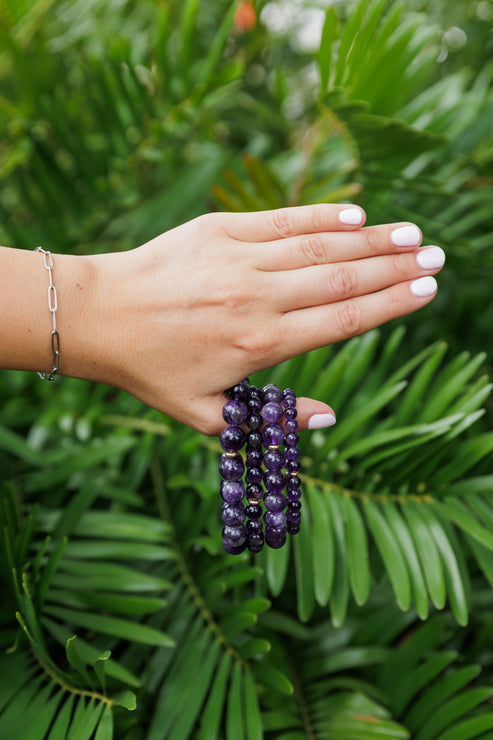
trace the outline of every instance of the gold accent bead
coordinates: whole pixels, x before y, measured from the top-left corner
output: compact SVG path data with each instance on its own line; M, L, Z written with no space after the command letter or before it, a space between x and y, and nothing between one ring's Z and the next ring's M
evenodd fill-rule
M226 457L230 458L234 458L238 457L238 453L236 452L225 452Z
M290 476L293 477L294 477L298 476L299 472L299 471L297 472L290 472Z
M270 450L278 450L280 449L280 445L269 445L268 448Z
M261 500L253 498L248 498L247 500L249 505L259 505Z

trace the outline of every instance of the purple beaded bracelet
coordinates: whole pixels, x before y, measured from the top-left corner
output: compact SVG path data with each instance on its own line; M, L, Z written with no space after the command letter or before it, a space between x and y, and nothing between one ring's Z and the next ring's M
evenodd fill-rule
M239 554L247 548L252 552L260 552L265 542L270 547L276 549L284 545L287 533L294 535L299 532L301 519L299 450L298 446L296 398L291 388L284 391L272 383L262 389L252 385L246 378L228 391L230 398L223 408L223 417L228 425L221 434L219 439L223 452L219 465L221 477L221 496L223 500L221 516L223 522L222 541L225 551L231 554ZM246 445L246 469L240 451ZM245 434L241 424L246 425L249 431ZM242 501L246 495L247 507ZM265 508L263 515L262 500ZM284 429L281 424L284 417Z

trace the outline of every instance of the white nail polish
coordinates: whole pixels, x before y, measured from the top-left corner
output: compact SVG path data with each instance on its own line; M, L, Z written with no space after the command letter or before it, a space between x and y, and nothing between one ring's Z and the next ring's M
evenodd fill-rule
M435 293L437 289L437 283L434 277L430 276L426 276L418 279L414 281L410 284L410 289L412 294L418 297L427 297Z
M326 414L316 414L310 417L308 421L307 428L311 430L324 428L332 426L336 423L336 417L332 414L328 413Z
M341 223L348 225L357 225L361 223L363 219L362 211L358 208L348 208L340 211L339 215L339 219Z
M424 269L430 269L439 268L443 266L445 262L445 252L439 247L436 246L420 250L416 256L416 260L419 266Z
M421 232L417 227L413 225L400 227L391 232L391 240L396 246L407 247L417 246L421 240Z

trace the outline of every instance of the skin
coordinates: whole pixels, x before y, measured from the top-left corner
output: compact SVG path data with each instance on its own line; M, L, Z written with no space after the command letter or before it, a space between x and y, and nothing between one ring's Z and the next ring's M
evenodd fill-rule
M128 252L83 257L54 254L53 280L58 293L57 326L60 336L60 374L109 384L124 390L162 412L206 434L216 435L223 429L222 408L225 401L224 390L246 376L304 352L360 334L394 318L422 308L435 296L415 297L409 287L415 279L437 273L440 268L422 269L415 260L421 246L399 247L392 243L391 232L407 223L363 227L365 214L359 225L345 225L339 221L339 212L354 206L325 204L245 214L211 214L199 217ZM47 304L48 275L40 253L0 248L0 275L3 310L0 315L0 367L13 369L51 371L52 365L50 338L51 318ZM298 399L298 419L303 430L313 414L335 413L325 402L306 398Z

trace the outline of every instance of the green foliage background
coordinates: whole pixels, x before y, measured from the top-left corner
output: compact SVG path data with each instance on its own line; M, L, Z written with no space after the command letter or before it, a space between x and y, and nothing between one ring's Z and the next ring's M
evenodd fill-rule
M436 0L340 2L327 8L320 48L309 52L294 44L295 30L269 30L264 0L255 3L261 20L249 33L234 27L236 4L229 1L0 0L0 244L31 249L36 245L77 253L127 249L209 209L247 210L313 202L357 201L367 210L369 223L410 219L422 225L426 242L444 245L449 260L433 305L400 323L292 361L258 376L330 401L339 415L336 429L302 438L305 483L303 531L284 550L233 558L221 552L216 444L110 388L64 379L46 385L26 374L2 372L0 379L1 562L0 645L0 737L4 740L106 739L285 740L403 738L454 740L493 738L491 620L493 616L493 444L490 391L493 255L492 1ZM295 3L295 24L312 4Z

